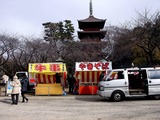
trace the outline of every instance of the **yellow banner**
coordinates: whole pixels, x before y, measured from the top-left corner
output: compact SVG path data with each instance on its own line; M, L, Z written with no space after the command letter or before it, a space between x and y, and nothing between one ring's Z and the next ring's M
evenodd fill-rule
M62 72L66 72L66 65L63 63L29 63L29 66L28 71L34 73L49 73Z

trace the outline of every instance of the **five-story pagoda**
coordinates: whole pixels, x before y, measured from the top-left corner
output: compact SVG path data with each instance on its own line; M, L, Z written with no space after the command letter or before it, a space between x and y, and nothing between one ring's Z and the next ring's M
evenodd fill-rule
M93 14L92 4L92 0L90 0L90 14L88 18L82 20L78 20L79 29L82 31L78 31L78 37L81 41L85 41L88 42L86 41L90 42L87 40L94 40L99 41L105 37L106 31L104 30L102 30L104 26L106 19L99 19L94 17Z

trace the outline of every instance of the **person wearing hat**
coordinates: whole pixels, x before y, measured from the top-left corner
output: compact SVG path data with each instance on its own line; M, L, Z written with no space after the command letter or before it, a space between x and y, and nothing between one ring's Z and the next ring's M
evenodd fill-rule
M20 81L19 81L17 76L16 75L13 77L13 81L10 83L12 87L12 91L11 95L12 103L13 104L17 105L18 104L20 89L21 85Z

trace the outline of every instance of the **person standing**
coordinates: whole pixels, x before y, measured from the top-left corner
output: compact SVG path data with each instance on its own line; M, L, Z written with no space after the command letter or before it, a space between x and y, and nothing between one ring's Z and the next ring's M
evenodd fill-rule
M67 78L67 80L69 84L69 93L73 94L74 90L74 86L76 81L75 77L71 74L69 74Z
M99 81L102 81L104 79L105 75L105 71L102 71L99 77Z
M56 76L56 83L61 83L61 77L60 73L56 73L55 78Z
M9 78L5 73L2 77L3 83L7 83L9 79Z
M15 76L14 75L13 80L10 84L12 87L12 91L11 95L12 103L13 104L17 105L18 104L20 89L21 85L20 81L19 81L17 76Z
M28 102L28 99L25 95L28 90L28 83L29 83L28 79L26 75L24 75L21 81L21 90L22 102L26 102L24 101Z

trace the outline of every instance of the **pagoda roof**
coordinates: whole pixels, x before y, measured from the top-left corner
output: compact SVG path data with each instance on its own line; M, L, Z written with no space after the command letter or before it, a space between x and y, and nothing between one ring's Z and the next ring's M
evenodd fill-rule
M88 18L80 20L77 21L82 22L105 22L107 20L105 19L100 19L96 18L92 15L91 14Z
M103 39L104 38L107 31L77 31L78 33L79 40L80 39L93 38L91 39L96 38Z
M77 31L80 33L106 33L108 31L104 30L102 31Z

